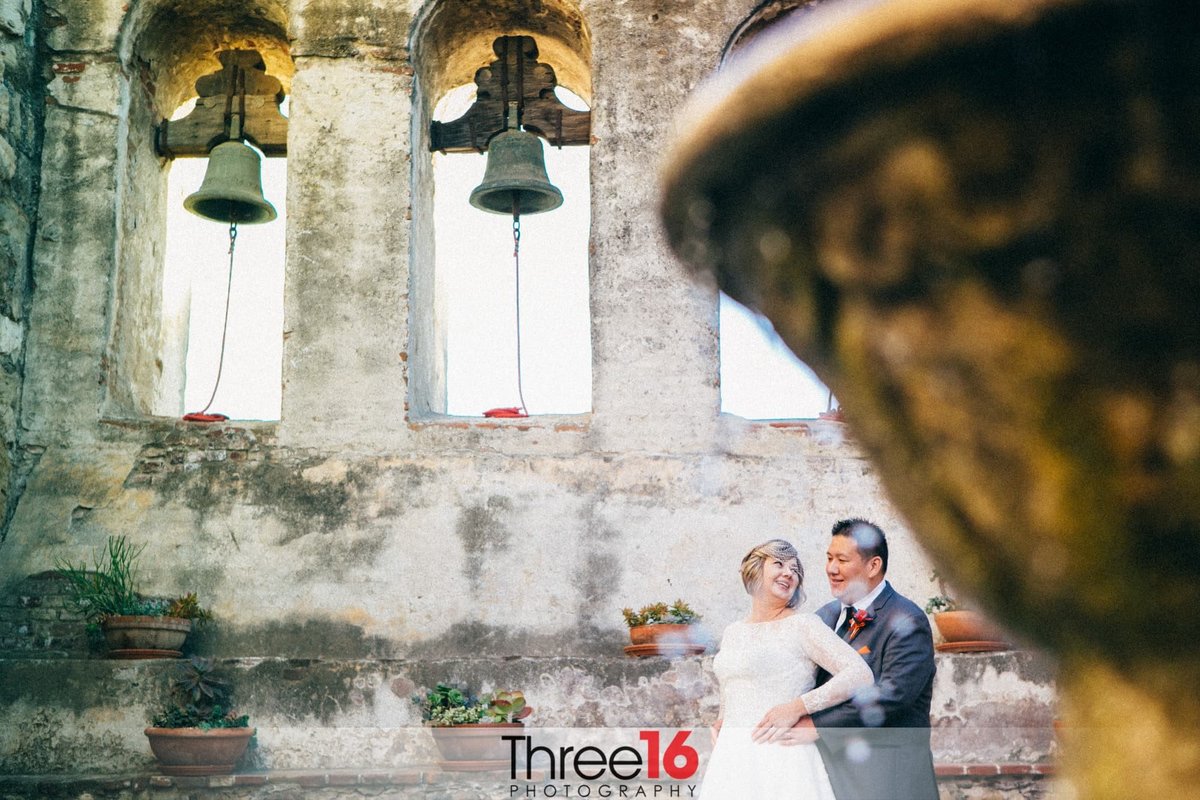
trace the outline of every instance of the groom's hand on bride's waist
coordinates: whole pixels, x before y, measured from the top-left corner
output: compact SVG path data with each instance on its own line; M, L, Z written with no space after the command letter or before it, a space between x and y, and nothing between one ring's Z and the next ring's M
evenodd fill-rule
M780 743L787 745L809 744L816 741L819 737L819 732L812 720L808 715L802 717L792 728L788 730Z
M777 705L768 710L761 721L756 725L751 734L754 742L761 743L782 742L795 725L800 719L807 717L808 712L802 700L797 699L789 702Z

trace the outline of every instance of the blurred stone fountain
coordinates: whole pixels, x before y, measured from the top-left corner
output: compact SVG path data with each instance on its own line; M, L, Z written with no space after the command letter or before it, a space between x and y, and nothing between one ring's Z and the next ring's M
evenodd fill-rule
M854 433L878 466L890 494L943 571L1010 627L1057 654L1062 664L1064 766L1080 797L1189 797L1200 783L1200 45L1200 14L1187 2L1092 0L911 0L824 5L772 38L764 37L699 93L680 121L680 137L666 167L663 214L671 246L697 274L714 274L724 291L768 315L785 340L836 391Z

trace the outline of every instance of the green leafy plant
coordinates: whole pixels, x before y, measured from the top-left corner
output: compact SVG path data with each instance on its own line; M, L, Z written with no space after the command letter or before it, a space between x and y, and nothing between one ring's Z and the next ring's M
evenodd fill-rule
M481 698L474 697L469 690L438 682L435 688L424 695L416 695L411 699L421 709L422 719L434 726L449 726L469 724L513 722L518 721L529 715L533 709L527 705L522 692L511 690L498 691Z
M931 614L959 610L959 604L949 593L945 580L936 569L931 572L932 579L938 584L939 594L928 599L924 609L926 614Z
M950 611L957 610L957 602L952 598L946 595L939 595L929 598L924 608L926 614L931 614Z
M196 620L211 620L211 613L200 605L197 596L193 591L180 596L170 601L165 616Z
M195 593L188 593L176 598L145 597L137 591L137 561L146 545L132 546L124 536L109 536L103 551L94 555L91 569L84 562L76 566L62 559L56 562L56 570L68 583L70 590L68 603L90 623L99 623L112 616L167 616L198 620L211 619L210 613L200 606Z
M71 592L68 601L73 609L80 613L90 622L98 622L109 616L141 614L141 599L135 588L137 558L145 546L131 546L123 536L111 537L107 540L105 552L94 554L93 568L89 569L82 563L77 567L64 560L56 562L57 572L68 581Z
M507 690L493 693L487 701L484 717L485 721L501 723L509 723L521 720L532 712L532 708L527 706L525 697L521 691Z
M681 598L669 606L665 603L656 603L643 606L639 611L635 612L630 608L621 609L626 623L629 627L658 624L694 624L702 618L686 603Z
M203 729L248 727L249 721L248 715L239 715L231 710L233 703L232 688L229 682L217 674L212 660L194 656L180 663L177 673L170 682L169 701L153 719L154 727L171 728L195 727Z

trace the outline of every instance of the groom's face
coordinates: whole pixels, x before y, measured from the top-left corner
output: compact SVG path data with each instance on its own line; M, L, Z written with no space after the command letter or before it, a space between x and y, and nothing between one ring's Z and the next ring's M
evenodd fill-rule
M832 595L844 604L851 605L868 594L873 587L872 582L876 570L872 570L860 553L852 536L832 536L827 552L826 572Z

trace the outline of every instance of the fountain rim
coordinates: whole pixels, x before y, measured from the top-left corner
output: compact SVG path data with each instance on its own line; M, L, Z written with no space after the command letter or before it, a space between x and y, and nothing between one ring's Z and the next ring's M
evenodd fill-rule
M661 213L674 240L671 220L686 218L686 209L715 173L720 172L724 153L737 153L756 137L745 135L794 110L822 91L882 68L895 69L926 57L935 50L988 38L1003 31L1031 26L1049 9L1082 6L1093 0L928 0L873 0L820 6L811 13L768 32L714 74L693 93L677 117L675 142L665 155L660 171Z

